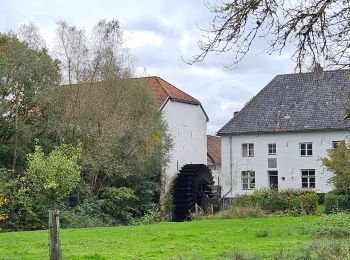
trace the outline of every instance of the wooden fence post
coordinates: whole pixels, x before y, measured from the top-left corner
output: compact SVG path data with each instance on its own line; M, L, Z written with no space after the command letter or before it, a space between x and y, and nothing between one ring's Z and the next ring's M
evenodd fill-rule
M214 206L211 202L210 207L210 215L214 215Z
M49 210L49 254L50 260L61 260L62 258L61 247L59 234L60 230L59 231L60 226L59 219L59 210L55 209L51 210Z

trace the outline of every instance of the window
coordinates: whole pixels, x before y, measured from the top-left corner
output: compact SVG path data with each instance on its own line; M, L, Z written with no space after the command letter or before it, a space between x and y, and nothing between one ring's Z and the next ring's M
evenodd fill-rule
M268 168L277 168L277 158L268 158Z
M309 169L307 170L301 170L302 184L302 188L314 188L316 187L315 178L315 170L313 169Z
M254 144L242 144L242 156L245 157L253 157L254 155Z
M345 143L345 141L332 141L332 148L334 149L339 148L339 146L343 143Z
M268 144L268 154L271 155L276 155L276 144Z
M311 156L313 155L312 144L313 143L300 143L300 156Z
M255 172L253 171L242 171L242 189L245 190L254 189L255 187Z

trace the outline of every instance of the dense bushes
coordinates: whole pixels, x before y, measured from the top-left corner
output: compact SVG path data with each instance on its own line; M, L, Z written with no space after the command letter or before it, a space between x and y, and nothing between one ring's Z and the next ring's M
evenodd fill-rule
M268 213L275 213L302 214L314 214L316 210L318 203L318 196L316 192L311 190L297 190L291 189L279 192L275 190L265 189L257 190L251 195L244 195L233 198L232 205L237 206L254 207L258 207L267 212Z
M133 218L133 214L136 210L135 205L138 199L135 195L133 190L129 188L123 187L119 188L111 187L110 188L106 188L102 194L102 210L106 213L114 217L119 220L123 223L130 223Z
M290 189L282 191L278 191L269 189L260 189L262 190L257 190L251 195L243 195L237 196L231 199L229 205L224 206L224 209L212 217L218 219L233 218L256 217L260 217L269 214L291 214L295 215L304 214L315 214L318 205L319 197L315 191L305 189L301 190ZM207 218L207 216L199 215L193 215L194 219L198 219Z
M62 205L61 215L60 213L61 219L60 217L61 226L65 228L71 227L78 228L76 227L83 228L87 227L106 226L111 226L117 223L115 219L107 214L103 213L101 209L100 201L97 200L90 197L91 198L86 198L79 204L74 207L69 207Z
M325 195L325 213L327 214L334 213L340 211L350 211L350 195L340 195L332 193L329 193Z

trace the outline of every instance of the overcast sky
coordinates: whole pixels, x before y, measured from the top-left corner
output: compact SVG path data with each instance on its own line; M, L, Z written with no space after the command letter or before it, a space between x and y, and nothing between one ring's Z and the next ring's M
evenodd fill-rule
M56 21L63 19L72 25L83 27L88 31L101 19L118 19L124 34L126 44L136 58L136 63L140 77L144 74L144 67L148 75L157 75L200 100L209 117L208 133L215 134L232 116L234 111L238 111L276 75L293 72L294 65L291 61L288 52L280 56L275 55L259 54L262 49L258 44L263 44L261 39L250 54L236 69L228 69L223 65L228 65L230 60L229 54L217 55L211 55L205 62L191 66L182 61L198 53L197 42L203 34L198 28L204 28L208 26L211 16L201 0L154 0L150 1L134 0L51 0L1 0L0 17L0 31L17 30L20 25L31 22L39 27L42 35L50 47L55 37Z

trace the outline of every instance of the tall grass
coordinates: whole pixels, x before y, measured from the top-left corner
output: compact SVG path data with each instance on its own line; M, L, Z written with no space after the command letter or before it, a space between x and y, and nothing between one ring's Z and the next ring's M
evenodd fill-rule
M257 207L250 207L234 206L231 206L227 209L219 212L212 217L215 219L223 219L238 218L242 218L253 217L251 218L261 217L266 215L264 211L261 208Z

